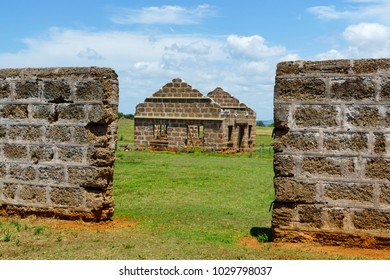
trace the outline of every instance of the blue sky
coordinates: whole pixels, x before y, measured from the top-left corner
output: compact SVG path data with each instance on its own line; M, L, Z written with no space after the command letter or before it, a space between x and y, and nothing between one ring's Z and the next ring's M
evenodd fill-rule
M130 1L118 0L69 0L65 1L22 0L2 2L0 13L0 68L87 66L112 67L119 74L120 92L119 111L134 114L135 106L174 78L180 77L204 94L221 87L255 110L260 121L273 119L273 91L275 71L278 62L289 60L312 60L390 57L390 0L350 0L308 1L274 0L270 1L252 0L230 1L215 0L163 1L134 0Z

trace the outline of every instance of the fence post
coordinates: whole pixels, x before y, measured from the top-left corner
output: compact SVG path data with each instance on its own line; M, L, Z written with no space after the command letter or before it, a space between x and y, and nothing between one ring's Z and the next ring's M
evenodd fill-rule
M252 143L249 148L249 157L252 158Z
M263 151L263 146L260 146L259 153L260 153L260 157L262 157Z
M148 151L148 141L145 141L145 151Z

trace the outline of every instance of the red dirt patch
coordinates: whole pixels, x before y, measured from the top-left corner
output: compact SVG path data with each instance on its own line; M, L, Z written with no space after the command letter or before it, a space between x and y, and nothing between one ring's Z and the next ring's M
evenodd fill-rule
M65 220L47 219L39 219L41 223L53 228L65 228L74 229L97 230L115 230L123 228L130 227L134 226L138 224L137 222L130 222L123 219L117 219L101 222L89 222Z
M390 259L390 249L376 249L354 248L350 248L339 246L323 246L316 243L271 243L270 250L285 249L307 251L317 252L321 253L325 253L330 255L334 255L358 257L362 257L366 259L373 260L386 260ZM239 245L249 248L256 249L263 249L266 243L260 244L255 237L244 237L239 241Z
M18 218L22 222L26 221L28 223L41 225L45 225L52 228L78 229L91 230L115 230L123 228L130 227L134 226L138 224L138 222L130 221L126 221L125 219L117 218L113 220L98 222L85 222L81 220L63 220L52 218L47 218L31 216L26 218ZM15 217L0 217L0 220L11 220Z

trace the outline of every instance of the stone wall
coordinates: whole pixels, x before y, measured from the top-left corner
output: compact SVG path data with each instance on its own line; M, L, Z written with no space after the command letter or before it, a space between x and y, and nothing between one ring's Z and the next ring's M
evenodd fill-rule
M329 244L339 244L371 247L390 245L390 58L378 60L346 60L311 62L298 61L280 63L277 67L274 104L275 138L274 178L275 198L272 223L274 241L317 241Z
M118 98L118 83L116 74L112 69L91 67L85 68L0 69L0 214L32 214L62 218L92 220L104 220L110 218L114 212L112 193L113 168L115 157L116 129Z

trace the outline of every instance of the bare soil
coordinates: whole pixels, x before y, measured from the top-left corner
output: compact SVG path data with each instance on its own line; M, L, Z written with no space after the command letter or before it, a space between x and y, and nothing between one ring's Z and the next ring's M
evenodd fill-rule
M81 229L90 230L115 230L123 228L130 227L134 226L138 224L137 222L132 222L121 219L116 218L115 220L104 221L100 222L89 222L69 220L61 220L45 218L37 218L35 223L41 223L53 228Z
M268 248L271 250L285 249L317 252L321 253L325 253L331 255L344 255L348 256L361 257L365 259L374 260L386 260L390 259L390 249L376 249L354 248L338 246L325 246L315 243L271 243L271 245L267 245L267 243L259 243L255 237L245 237L240 240L239 245L249 248L254 248L263 249L267 246L271 246Z

